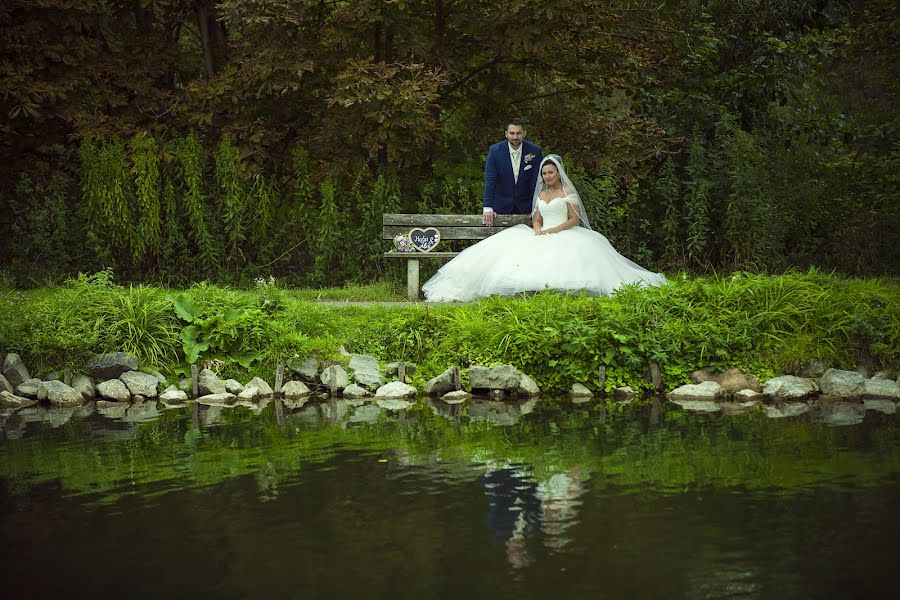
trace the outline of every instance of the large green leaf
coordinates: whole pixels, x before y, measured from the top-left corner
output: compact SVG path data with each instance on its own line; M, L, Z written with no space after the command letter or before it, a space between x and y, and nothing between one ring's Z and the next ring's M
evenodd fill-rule
M187 296L179 294L169 294L165 297L172 303L179 318L189 323L191 323L201 315L201 309L194 304Z

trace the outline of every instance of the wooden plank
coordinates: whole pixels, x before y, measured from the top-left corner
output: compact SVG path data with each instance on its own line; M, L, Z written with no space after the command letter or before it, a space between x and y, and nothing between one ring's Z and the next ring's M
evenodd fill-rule
M383 225L388 226L421 227L472 226L487 227L482 224L482 215L456 215L434 214L404 214L384 213L383 218ZM510 226L518 224L530 224L531 220L530 215L495 215L495 226Z
M389 258L399 258L416 260L426 258L452 258L458 255L460 252L448 252L435 251L424 253L426 252L402 252L393 251L384 253L384 257Z
M419 260L416 258L410 258L407 263L407 287L408 299L411 301L418 301L419 293Z
M440 237L441 241L448 240L480 240L485 239L508 228L509 227L488 227L481 225L477 226L443 226L435 228L440 232ZM406 234L412 229L408 226L383 226L383 240L391 240L399 234Z

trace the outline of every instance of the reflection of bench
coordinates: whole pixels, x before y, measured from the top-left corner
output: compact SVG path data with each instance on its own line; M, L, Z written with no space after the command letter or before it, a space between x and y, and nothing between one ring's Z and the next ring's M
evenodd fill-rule
M439 248L442 242L450 240L482 240L504 229L519 224L530 224L530 215L496 215L494 227L488 227L482 224L482 215L402 214L383 214L383 239L392 240L399 234L408 234L412 228L424 229L434 228L439 231L440 239ZM428 252L404 252L392 251L384 253L386 258L407 258L407 285L408 297L412 302L419 299L419 260L425 258L452 258L460 252L433 250Z

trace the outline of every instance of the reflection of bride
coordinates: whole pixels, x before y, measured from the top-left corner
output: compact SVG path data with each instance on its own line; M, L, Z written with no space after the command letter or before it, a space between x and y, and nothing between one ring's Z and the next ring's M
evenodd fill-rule
M491 236L466 249L440 269L422 288L427 301L468 301L493 294L508 295L519 292L549 289L607 295L624 284L658 285L666 282L661 274L651 272L619 254L602 234L592 230L579 195L566 173L559 156L551 154L541 162L539 178L533 196L533 227L518 225Z

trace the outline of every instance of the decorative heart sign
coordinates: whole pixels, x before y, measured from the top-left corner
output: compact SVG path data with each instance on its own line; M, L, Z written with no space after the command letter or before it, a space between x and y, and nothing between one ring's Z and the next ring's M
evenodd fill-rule
M436 247L440 240L440 233L438 229L432 227L424 229L416 228L411 229L408 235L413 246L418 250L422 252L427 252Z

